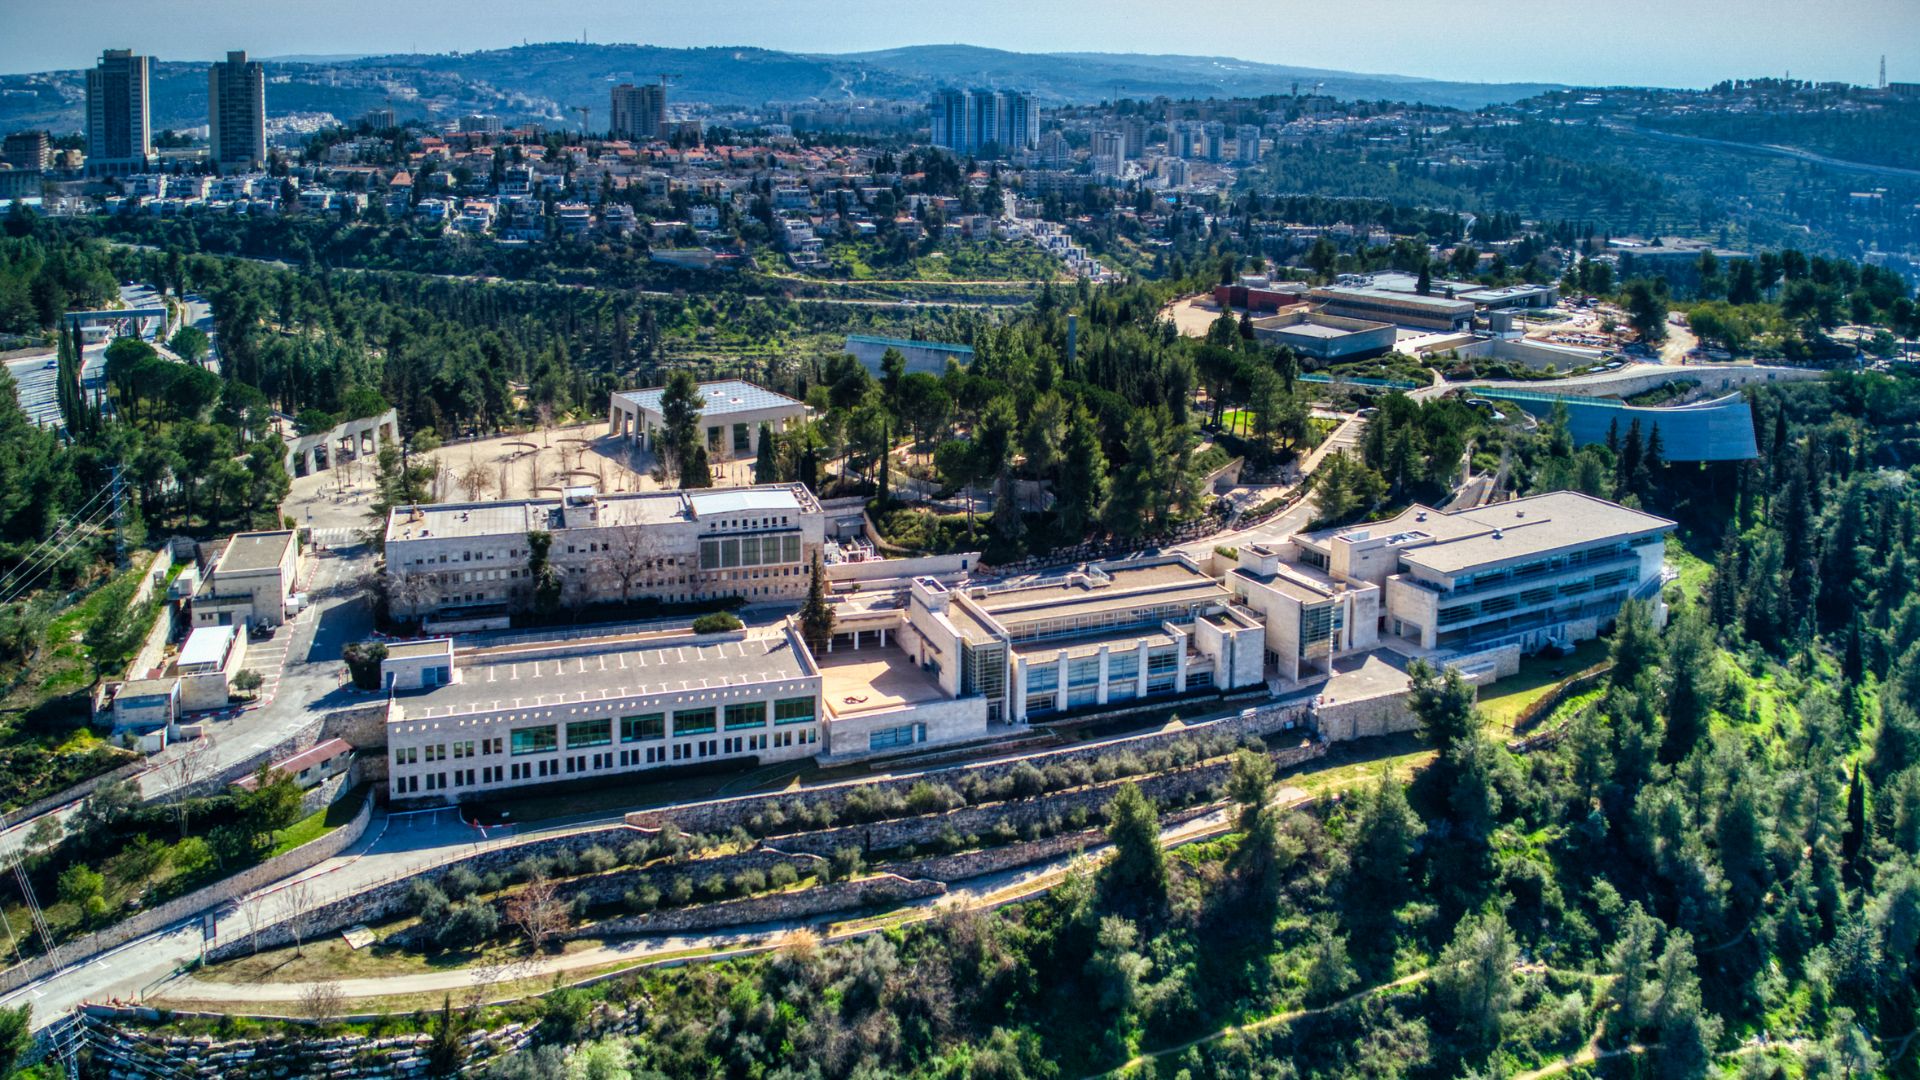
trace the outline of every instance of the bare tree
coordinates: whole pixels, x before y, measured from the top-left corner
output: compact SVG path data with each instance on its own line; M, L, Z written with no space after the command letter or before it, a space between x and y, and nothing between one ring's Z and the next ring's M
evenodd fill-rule
M507 919L527 941L530 953L542 952L558 933L566 928L569 906L558 898L555 883L543 876L536 876L510 898L506 906Z
M616 526L611 539L604 547L608 549L607 567L620 582L622 603L631 602L633 588L653 561L660 557L659 546L653 537L656 530Z
M344 1013L345 997L338 983L334 981L315 981L305 985L299 999L300 1008L303 1015L314 1022L323 1024L335 1021Z
M201 738L181 748L181 752L162 765L161 774L174 800L181 839L188 838L189 822L191 788L209 775L214 763L211 753L211 739Z
M310 926L315 899L314 892L309 882L303 879L295 881L281 889L278 894L282 916L292 933L296 956L303 955L304 938Z
M457 481L466 494L469 501L478 501L481 496L494 482L493 471L483 463L472 460L460 474Z
M508 458L497 471L498 475L498 499L505 500L509 495L509 470L507 466L512 458Z
M246 924L252 953L257 955L259 948L259 933L266 921L267 896L256 896L239 902L238 908Z

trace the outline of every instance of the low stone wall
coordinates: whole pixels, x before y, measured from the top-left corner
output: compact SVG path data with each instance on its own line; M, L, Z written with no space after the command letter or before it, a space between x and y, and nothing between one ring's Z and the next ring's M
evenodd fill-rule
M216 1080L254 1076L323 1076L373 1078L428 1076L426 1055L431 1036L424 1032L378 1037L354 1033L330 1035L317 1032L231 1039L170 1034L139 1026L160 1019L161 1013L154 1009L85 1005L73 1021L73 1033L93 1054L102 1075L133 1077L189 1077ZM499 1028L472 1031L464 1037L467 1053L466 1074L489 1060L524 1047L531 1039L533 1025L517 1021ZM174 1012L170 1016L227 1019L221 1015Z
M377 922L404 913L407 892L415 880L438 881L455 866L463 866L480 875L506 870L524 858L565 853L575 855L595 845L616 849L643 833L623 824L558 836L534 838L476 852L459 852L440 863L409 872L403 877L379 883L363 891L317 907L303 920L304 937L309 940L364 922ZM252 932L219 939L206 951L209 964L294 942L293 928L283 921Z
M594 906L621 903L629 890L649 885L664 894L675 880L684 878L696 886L714 873L729 879L743 871L756 870L765 873L780 865L790 865L801 875L813 873L823 860L815 856L789 854L770 849L763 848L736 854L663 863L567 879L555 883L555 898L571 904L581 897ZM423 946L425 934L435 928L414 926L390 935L383 941L406 949ZM489 902L505 920L506 899L502 897Z
M889 874L793 891L613 919L564 931L560 936L564 940L656 933L679 933L800 920L828 914L842 914L866 908L894 904L944 894L946 886L937 881L913 880Z
M109 771L84 780L75 785L0 816L0 829L8 829L31 820L49 811L83 799L99 787L111 781L129 779L143 772L153 764L152 760L137 757Z
M1063 833L1040 840L891 864L887 868L903 877L951 883L983 875L1029 865L1106 843L1104 829L1087 829Z
M1150 776L1123 778L1032 798L957 808L950 811L771 837L765 845L784 852L827 856L846 847L865 854L936 844L946 835L987 835L1002 823L1016 829L1085 810L1092 820L1111 800L1120 787L1131 782L1162 807L1180 807L1206 795L1227 779L1232 760L1226 758ZM1271 754L1278 769L1291 768L1326 753L1326 743L1309 742Z
M1304 704L1250 709L1239 715L1197 723L1175 731L1153 732L989 763L930 770L882 780L856 781L784 793L767 793L639 811L626 815L627 824L653 829L672 824L691 832L724 832L773 807L798 799L816 804L824 800L837 811L856 790L906 792L922 781L957 783L971 776L995 781L1025 764L1040 768L1077 762L1091 762L1103 756L1124 751L1145 753L1192 736L1264 737L1284 730L1288 722L1298 726L1306 722L1308 710Z
M184 789L176 789L154 797L152 801L164 804L179 800L184 796L206 796L222 793L235 781L257 772L260 767L309 749L325 738L343 737L359 751L363 745L337 732L347 731L364 734L368 714L376 714L384 725L385 708L382 704L325 714L305 721L291 733L274 744L222 769L218 773L198 780ZM378 743L369 743L368 747L377 747L381 753L373 755L381 761L380 775L365 774L368 780L384 780L384 729Z
M1416 729L1419 723L1410 706L1410 696L1404 690L1367 698L1354 699L1321 706L1316 715L1320 734L1331 743L1366 737L1410 731Z
M344 790L359 783L357 761L342 772L326 779L303 793L300 806L300 817L307 817L331 805ZM366 798L371 800L373 794L368 791Z
M207 886L130 917L110 927L62 945L57 955L65 965L77 964L119 946L226 903L273 882L301 872L346 850L363 835L372 817L372 799L364 799L358 813L348 823L304 845ZM0 994L47 976L53 969L50 957L42 956L0 971Z

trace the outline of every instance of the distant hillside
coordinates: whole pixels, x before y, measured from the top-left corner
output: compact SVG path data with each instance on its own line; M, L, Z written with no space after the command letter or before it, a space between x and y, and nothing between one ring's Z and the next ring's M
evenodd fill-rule
M1297 86L1345 99L1394 99L1465 108L1518 100L1556 87L1543 84L1487 84L1439 81L1262 64L1221 57L1018 53L960 45L933 45L845 55L802 54L755 48L672 49L641 45L548 43L461 54L401 54L348 58L290 57L267 60L271 113L328 112L346 120L391 98L401 115L452 117L465 112L491 112L509 119L573 123L572 106L588 106L594 123L604 123L608 87L619 81L652 81L664 73L674 77L672 94L679 100L734 106L850 98L919 99L941 84L1025 87L1050 103L1091 102L1115 96L1216 97L1289 93ZM83 73L64 71L0 77L0 130L34 126L69 132L83 126ZM153 119L156 130L205 124L205 63L161 61L154 66Z
M1258 63L1226 57L1090 53L1026 54L962 45L937 45L848 54L837 59L857 61L931 82L975 83L1030 88L1042 96L1068 102L1096 101L1120 96L1219 97L1291 93L1296 86L1346 100L1397 100L1470 109L1516 101L1562 87L1552 84L1455 82Z

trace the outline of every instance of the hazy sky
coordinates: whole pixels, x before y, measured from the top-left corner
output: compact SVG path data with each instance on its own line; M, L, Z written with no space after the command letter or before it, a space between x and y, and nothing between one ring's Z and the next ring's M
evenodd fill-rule
M1723 78L1791 73L1798 77L1871 83L1884 51L1893 81L1920 81L1920 0L1341 0L1246 0L1202 5L1169 0L482 0L0 0L0 70L14 72L87 66L103 47L131 47L162 59L208 59L241 47L256 55L468 51L535 41L635 42L671 46L752 45L808 52L847 52L907 45L959 42L1020 51L1178 52L1346 70L1483 81L1549 81L1582 84L1706 85Z

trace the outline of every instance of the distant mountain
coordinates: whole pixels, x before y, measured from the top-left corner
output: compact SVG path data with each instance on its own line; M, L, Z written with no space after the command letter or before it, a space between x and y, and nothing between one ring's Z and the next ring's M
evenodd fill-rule
M1457 82L1258 63L1226 57L1092 53L1025 54L963 45L933 45L840 55L837 59L855 61L933 82L1021 87L1057 101L1084 102L1124 97L1228 97L1315 91L1345 100L1397 100L1470 109L1516 101L1561 88L1558 84Z
M804 54L748 47L681 49L641 45L546 43L469 53L333 57L303 56L266 59L271 114L327 112L345 120L390 100L403 117L495 113L510 121L578 122L573 107L587 106L591 123L604 124L609 85L671 77L674 99L728 106L857 98L916 101L940 85L1020 87L1051 103L1085 103L1120 96L1223 97L1314 91L1345 99L1390 99L1464 108L1516 101L1560 86L1455 82L1255 63L1226 57L1081 53L1027 54L962 45L929 45L853 54ZM72 132L83 126L84 76L76 70L0 77L0 131L32 126ZM205 62L160 61L154 66L152 118L156 130L205 125Z

